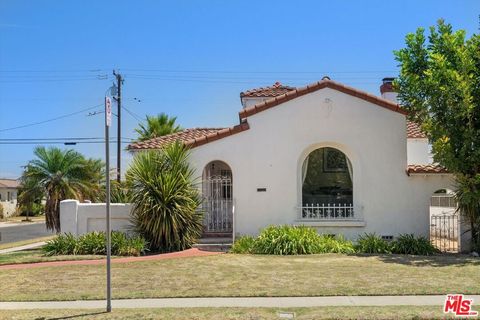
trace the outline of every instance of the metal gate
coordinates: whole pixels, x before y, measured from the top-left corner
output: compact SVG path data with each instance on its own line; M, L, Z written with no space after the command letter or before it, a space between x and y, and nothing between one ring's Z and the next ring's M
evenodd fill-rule
M459 251L459 236L460 220L458 214L439 214L435 215L431 215L430 232L430 239L433 245L438 249L443 252L455 253Z
M233 209L232 186L232 182L231 173L225 171L225 175L208 177L203 183L203 196L204 196L202 208L204 213L204 233L225 233L232 232L233 220Z

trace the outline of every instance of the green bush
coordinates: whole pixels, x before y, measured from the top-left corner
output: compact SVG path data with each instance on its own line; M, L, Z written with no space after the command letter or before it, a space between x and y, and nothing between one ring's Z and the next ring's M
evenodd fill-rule
M360 236L357 240L355 247L356 251L360 253L382 254L391 253L391 245L386 241L379 236L374 233L366 233Z
M283 226L269 226L262 231L255 241L254 246L254 253L262 254L285 255L312 254L320 252L320 237L315 229L303 226L291 226L285 225Z
M77 240L74 254L83 255L91 254L96 255L106 255L106 235L104 232L100 232L94 231L80 236ZM113 254L113 249L112 252Z
M438 251L427 238L421 236L416 238L413 234L401 234L392 244L392 253L399 254L424 255L431 255L437 253Z
M3 220L5 218L4 209L2 204L0 204L0 220Z
M347 240L341 235L337 236L325 235L321 235L319 243L319 249L317 253L341 253L348 254L355 253L355 249L353 244L351 241Z
M50 240L43 246L43 250L44 254L48 256L59 255L68 255L75 254L76 250L77 240L72 234L68 233L66 234L61 234Z
M32 217L42 215L44 212L44 205L35 202L31 204L29 209L26 205L19 206L20 216L27 216Z
M103 232L90 232L77 238L71 234L61 234L51 240L49 240L43 248L44 254L48 256L59 255L106 255L106 234ZM145 239L139 236L129 236L123 232L113 231L111 235L111 251L112 255L123 256L138 256L145 252L148 244Z
M242 254L254 253L253 252L255 242L255 238L254 238L250 236L243 236L245 237L241 237L234 242L230 250L231 253Z

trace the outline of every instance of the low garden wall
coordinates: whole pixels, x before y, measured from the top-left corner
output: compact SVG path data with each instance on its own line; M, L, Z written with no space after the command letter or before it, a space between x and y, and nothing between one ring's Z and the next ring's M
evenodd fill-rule
M106 203L81 203L77 200L65 200L60 202L60 217L61 233L70 233L77 236L93 231L105 231L106 227ZM130 217L130 212L132 208L131 204L114 203L110 205L111 221L111 230L127 231L131 228Z

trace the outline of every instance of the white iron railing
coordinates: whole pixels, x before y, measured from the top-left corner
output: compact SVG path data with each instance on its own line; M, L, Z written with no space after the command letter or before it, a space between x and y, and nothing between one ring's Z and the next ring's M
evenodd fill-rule
M328 220L355 220L353 204L349 203L337 204L311 204L303 204L303 206L299 207L300 211L300 220L321 220L323 219Z

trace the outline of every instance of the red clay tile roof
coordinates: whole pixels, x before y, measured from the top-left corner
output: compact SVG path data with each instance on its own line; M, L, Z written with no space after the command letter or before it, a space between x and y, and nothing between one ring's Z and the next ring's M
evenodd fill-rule
M250 129L246 119L247 117L298 97L318 90L324 88L330 88L362 99L399 113L406 114L406 111L402 109L399 105L393 102L328 79L324 79L317 82L298 89L293 87L284 86L277 82L273 86L249 90L241 93L241 97L274 97L263 102L250 107L246 108L238 113L242 124L229 128L200 128L186 129L177 133L156 138L141 142L136 142L129 145L126 149L133 150L158 149L167 144L176 141L180 141L191 148L201 145ZM407 138L425 138L417 124L407 121Z
M304 87L295 89L288 92L255 105L244 109L239 112L240 119L244 119L255 114L271 108L283 103L312 92L325 88L329 88L351 95L370 102L393 111L403 114L408 114L399 105L393 102L354 88L342 84L328 79L325 79Z
M159 149L168 144L177 141L184 143L187 147L193 148L219 139L244 131L249 129L249 125L246 122L230 128L200 128L186 129L180 132L140 142L136 142L129 145L126 149L133 151L138 150L155 149Z
M413 164L407 166L407 175L414 174L444 174L449 172L442 166L437 164L417 165Z
M420 139L427 138L427 137L423 131L421 129L419 125L414 122L410 121L407 120L407 138L415 139L413 138Z
M248 90L240 93L240 98L247 97L275 97L297 89L294 87L286 86L281 84L280 82L277 82L271 86L257 88Z
M19 187L20 186L20 182L18 180L14 179L0 179L0 187L3 188L10 188L15 189Z

